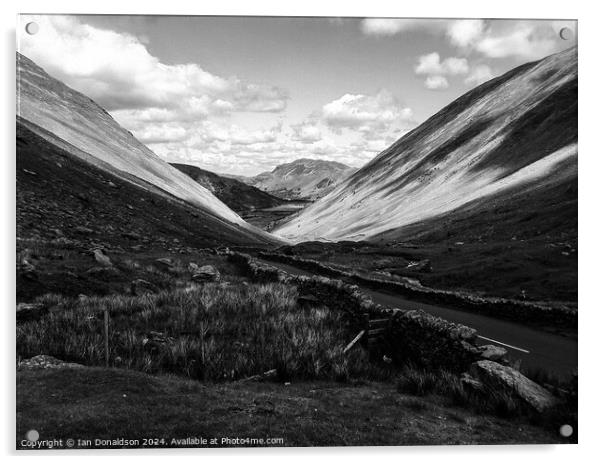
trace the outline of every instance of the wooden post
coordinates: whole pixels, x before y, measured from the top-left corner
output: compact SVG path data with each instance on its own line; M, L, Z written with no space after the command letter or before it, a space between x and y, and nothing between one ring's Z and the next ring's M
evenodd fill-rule
M201 353L201 358L203 366L203 371L204 373L205 365L205 327L204 322L201 321L200 326L200 333Z
M350 350L362 337L365 333L367 331L363 330L358 333L358 334L346 347L343 352L343 354L344 354Z
M104 314L104 333L105 361L106 367L109 367L109 314L107 309L105 309Z

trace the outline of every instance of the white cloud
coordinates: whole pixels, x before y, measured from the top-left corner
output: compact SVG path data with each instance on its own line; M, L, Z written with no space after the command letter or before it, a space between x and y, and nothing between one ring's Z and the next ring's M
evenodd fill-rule
M460 47L465 47L471 44L484 34L486 26L485 20L456 20L449 23L446 31L452 43Z
M415 19L393 18L367 18L361 21L360 28L364 34L374 36L389 36L412 30L427 30L437 32L445 30L447 21L438 19Z
M475 51L489 58L501 58L512 57L518 60L533 59L539 59L573 45L575 41L567 41L559 40L558 33L562 27L569 27L576 31L576 21L526 20L490 20L472 19L452 20L430 19L394 19L372 18L363 20L360 26L363 33L370 36L389 36L406 33L412 31L422 31L437 36L446 37L452 46L466 52Z
M354 130L367 133L372 132L382 132L388 130L393 124L411 121L413 116L412 110L402 105L390 91L382 90L375 95L353 94L347 94L323 106L321 116L325 124L336 133L340 133L342 129Z
M292 139L298 141L305 143L311 143L316 142L322 139L322 132L319 127L316 121L312 121L308 120L298 124L291 125L292 133Z
M505 28L499 31L490 30L488 34L482 37L473 45L475 49L484 55L491 58L502 58L514 56L526 59L538 59L553 53L559 50L559 44L563 49L567 44L562 42L558 37L551 23L547 22L541 23L536 21L515 22L511 28Z
M443 76L436 75L432 76L428 76L424 83L425 87L430 90L440 90L448 88L449 86L448 80Z
M28 16L27 20L35 20L40 26L40 32L34 36L23 34L20 38L20 51L45 69L50 74L89 96L109 110L143 110L151 108L175 111L182 118L201 118L213 113L237 111L279 112L285 109L288 96L286 91L277 87L246 82L236 77L221 77L204 70L197 64L165 64L150 54L145 45L140 39L131 35L97 28L81 23L73 16Z
M465 82L468 85L474 86L479 85L493 78L494 76L492 69L486 65L483 64L475 66L471 71L470 74L466 77Z
M182 141L186 139L188 135L185 128L177 124L176 125L167 123L168 124L163 124L147 125L143 128L139 130L133 131L135 137L143 143L147 144L160 143L164 143Z
M465 58L449 57L442 61L440 59L440 55L436 52L435 52L419 57L419 61L415 68L416 74L423 75L430 75L434 74L443 75L455 75L468 73L468 62Z

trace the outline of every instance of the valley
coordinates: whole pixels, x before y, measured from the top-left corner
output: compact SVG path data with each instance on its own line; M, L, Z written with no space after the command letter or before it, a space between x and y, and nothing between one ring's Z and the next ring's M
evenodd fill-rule
M560 424L577 424L577 205L576 50L571 49L533 63L528 63L469 91L358 169L333 161L301 158L250 178L224 176L190 164L168 163L139 141L96 102L52 77L25 56L17 54L20 99L16 123L16 304L17 436L23 436L35 424L41 435L66 438L72 435L110 439L117 433L140 436L240 435L284 438L284 446L557 443ZM577 442L577 434L561 441Z

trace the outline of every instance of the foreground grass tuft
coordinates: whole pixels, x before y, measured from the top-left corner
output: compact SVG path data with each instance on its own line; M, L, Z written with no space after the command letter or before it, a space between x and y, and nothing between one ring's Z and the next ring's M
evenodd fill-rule
M387 375L371 364L364 350L354 350L343 356L342 352L352 333L343 314L323 307L299 308L296 303L298 295L295 287L278 284L238 286L214 284L208 284L191 289L166 291L153 295L92 297L83 300L65 299L52 295L44 297L46 302L55 304L55 309L40 320L17 326L17 353L22 359L43 353L68 361L92 365L104 365L103 311L108 310L111 318L109 342L111 366L140 370L147 373L171 373L191 378L216 381L241 379L275 369L279 379L326 379L343 381L352 378L373 378Z

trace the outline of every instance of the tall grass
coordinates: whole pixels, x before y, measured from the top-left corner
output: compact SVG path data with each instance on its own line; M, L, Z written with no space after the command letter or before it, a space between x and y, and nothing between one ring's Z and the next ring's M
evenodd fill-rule
M197 288L162 292L154 295L93 297L82 300L72 299L60 301L58 308L40 320L17 326L17 355L24 358L44 353L69 361L92 365L104 365L102 312L107 309L111 316L109 344L111 365L141 370L150 373L170 373L214 381L239 379L276 369L280 379L321 379L344 380L351 378L374 378L387 375L369 361L367 354L359 348L342 355L342 350L353 335L343 314L320 307L299 308L296 303L298 295L295 287L278 284L238 286L218 284L208 284ZM164 336L158 343L148 336L152 332L159 332ZM47 300L57 303L58 296L46 296Z
M511 393L484 385L481 392L474 391L465 387L458 376L445 370L426 370L406 365L402 370L397 380L397 389L401 393L418 396L438 395L445 398L449 405L467 408L479 413L487 413L502 417L515 417L526 412L525 408L515 399Z

